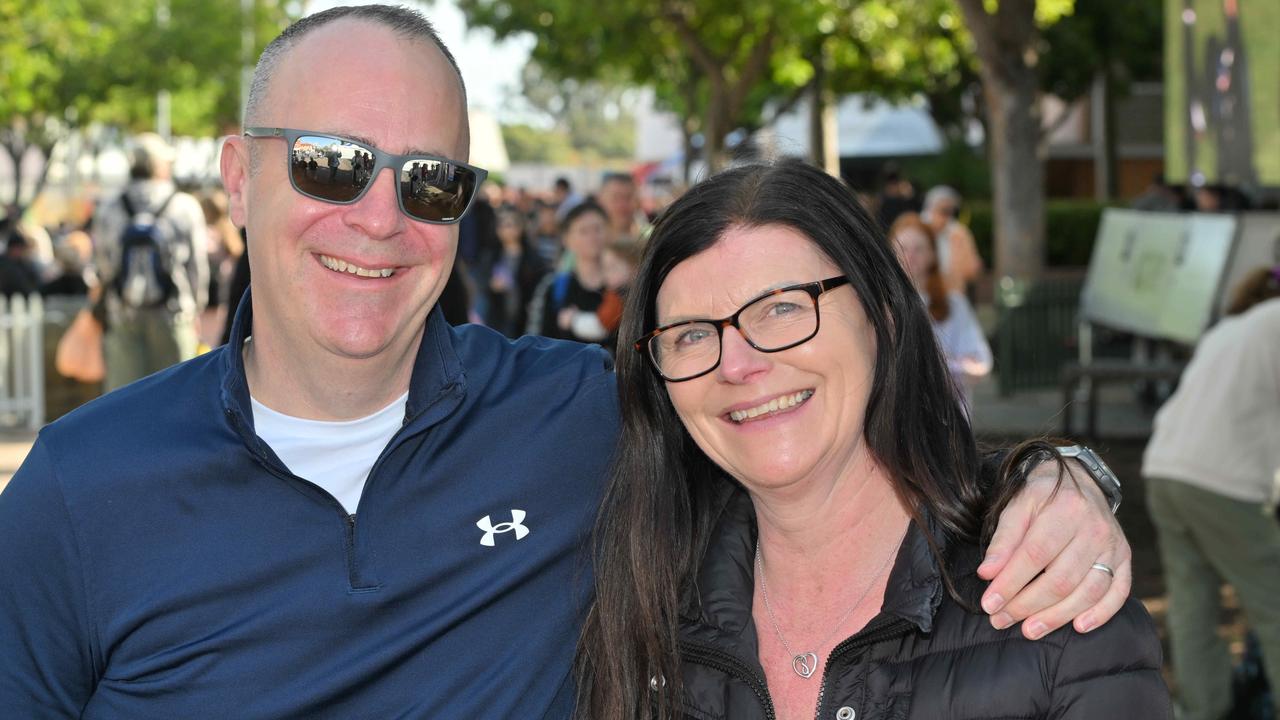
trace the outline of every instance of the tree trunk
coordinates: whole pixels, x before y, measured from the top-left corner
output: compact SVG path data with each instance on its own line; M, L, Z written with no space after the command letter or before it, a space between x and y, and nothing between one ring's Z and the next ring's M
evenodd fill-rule
M705 109L703 128L704 143L703 148L708 174L714 174L726 167L728 158L725 149L725 138L729 130L726 116L727 84L722 76L712 76L707 78L710 86L709 101Z
M834 98L829 86L828 62L825 51L819 48L814 66L815 73L811 83L810 93L809 134L810 160L815 166L823 169L834 177L840 177L837 116Z
M1037 79L1033 71L1029 71L1013 85L988 80L984 85L989 120L994 206L995 250L995 270L998 277L1010 276L1026 280L1036 279L1042 274L1045 255L1045 181L1039 112L1031 110L1038 104Z
M973 39L978 57L988 120L986 138L990 151L994 203L995 269L997 277L1011 276L1023 280L1035 280L1042 274L1045 256L1045 179L1035 46L1036 36L1034 0L1007 0L999 4L995 14L986 13L984 0L957 0Z

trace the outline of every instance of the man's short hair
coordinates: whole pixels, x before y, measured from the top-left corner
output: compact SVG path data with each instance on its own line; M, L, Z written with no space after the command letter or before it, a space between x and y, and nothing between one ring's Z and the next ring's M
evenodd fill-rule
M256 65L245 109L245 125L249 126L261 123L260 118L265 109L271 81L284 56L303 38L312 31L342 19L362 20L383 26L408 39L428 41L442 53L457 77L464 108L464 124L467 93L465 84L455 58L445 45L431 22L419 12L408 8L384 5L361 5L336 7L304 17L288 27L265 47ZM257 170L257 157L250 146L251 169Z
M565 191L567 194L571 189L571 184L567 177L562 176L556 178L554 182L555 188Z

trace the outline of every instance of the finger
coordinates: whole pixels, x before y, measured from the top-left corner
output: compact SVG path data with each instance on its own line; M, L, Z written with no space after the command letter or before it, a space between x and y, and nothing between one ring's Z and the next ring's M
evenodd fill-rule
M1024 619L1053 607L1072 596L1080 585L1088 579L1092 564L1098 562L1115 565L1111 559L1098 559L1122 557L1116 550L1115 538L1119 536L1119 530L1112 519L1106 518L1081 525L1066 547L1055 557L1042 574L1035 578L1006 603L1002 611L1016 621ZM1095 603L1103 592L1099 591L1093 599ZM1072 619L1074 615L1063 620L1060 625Z
M1022 543L1030 526L1034 511L1049 494L1041 487L1029 483L1008 505L1001 514L983 560L977 569L977 574L984 579L990 580L996 577L1006 566L1015 549Z
M1104 613L1107 620L1120 609L1128 595L1126 588L1127 582L1121 582L1121 577L1129 578L1131 570L1129 561L1125 560L1114 568L1115 577L1093 568L1072 596L1052 608L1028 618L1022 625L1022 634L1029 639L1036 640L1066 625L1072 618L1101 617ZM1088 627L1094 630L1100 623Z
M1035 640L1069 623L1101 601L1115 581L1113 575L1093 567L1091 563L1084 566L1084 572L1070 594L1059 601L1045 608L1028 614L1026 619L1022 624L1022 632L1025 637ZM1116 563L1108 559L1097 560L1111 567Z
M1057 523L1051 518L1047 521L1044 512L1038 514L1022 540L1012 552L1007 563L992 580L983 597L982 606L989 614L1005 609L1008 600L1016 596L1070 544L1078 526L1073 519L1079 511L1063 506L1064 512L1056 512ZM1063 502L1062 498L1065 493L1060 493L1053 502L1056 506ZM1022 619L1026 614L1014 618Z
M1132 567L1131 558L1126 557L1115 568L1116 577L1101 600L1091 608L1077 615L1074 626L1077 631L1083 633L1089 632L1106 623L1120 610L1130 595L1132 587Z

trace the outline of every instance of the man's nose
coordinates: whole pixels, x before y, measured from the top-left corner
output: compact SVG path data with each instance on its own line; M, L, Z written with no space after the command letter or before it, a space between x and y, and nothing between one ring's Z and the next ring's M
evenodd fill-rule
M346 208L344 219L347 224L358 229L371 238L382 238L389 237L403 230L407 219L400 210L398 197L399 189L399 181L394 168L384 168L377 175L370 179L370 185L359 201Z

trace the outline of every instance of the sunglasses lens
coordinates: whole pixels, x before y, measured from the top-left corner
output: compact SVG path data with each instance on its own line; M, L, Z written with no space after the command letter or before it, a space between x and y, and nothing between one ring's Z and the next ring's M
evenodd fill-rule
M336 138L324 136L305 135L299 137L292 146L290 167L293 184L302 193L321 200L333 202L349 202L359 197L371 179L375 161L371 152L361 145Z
M444 223L456 222L467 208L476 191L477 175L472 169L445 161L422 159L408 161L400 170L398 178L403 207L409 215L424 221Z

